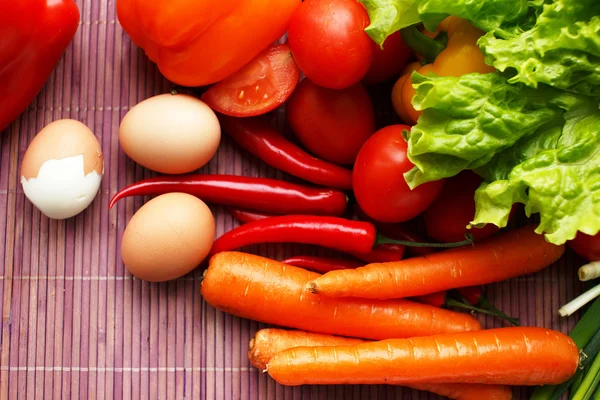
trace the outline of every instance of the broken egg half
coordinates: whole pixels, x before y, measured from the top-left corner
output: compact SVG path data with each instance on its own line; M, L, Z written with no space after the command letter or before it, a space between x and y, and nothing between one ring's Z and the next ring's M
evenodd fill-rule
M84 124L78 121L70 119L62 119L50 123L39 132L29 145L24 155L21 170L21 183L26 196L46 217L54 219L65 219L75 216L87 208L95 198L100 186L104 170L104 165L101 147L93 132Z

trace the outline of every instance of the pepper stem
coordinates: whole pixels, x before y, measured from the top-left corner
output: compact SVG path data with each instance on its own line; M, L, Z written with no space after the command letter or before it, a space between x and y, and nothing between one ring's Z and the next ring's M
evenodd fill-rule
M515 318L510 317L498 309L490 303L483 295L480 299L480 303L481 307L474 306L469 304L464 297L459 295L461 299L461 302L451 298L447 299L447 303L445 304L449 307L452 307L464 309L500 318L515 326L519 326L519 320Z
M435 39L425 35L419 30L417 25L415 24L400 30L403 42L415 52L423 57L427 63L432 63L435 59L446 47L448 37L446 32L440 32Z
M448 243L437 243L417 242L402 240L397 240L388 238L378 233L377 235L374 246L385 244L394 244L403 245L409 247L421 247L444 248L450 248L461 247L467 245L474 245L474 241L473 236L469 233L465 235L466 239L464 241Z

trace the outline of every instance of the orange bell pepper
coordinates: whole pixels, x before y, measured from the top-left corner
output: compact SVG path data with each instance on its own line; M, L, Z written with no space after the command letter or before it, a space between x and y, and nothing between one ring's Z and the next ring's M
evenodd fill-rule
M447 32L447 42L445 46L434 59L424 65L416 64L411 64L395 84L392 93L392 102L395 110L405 123L415 125L421 112L414 109L411 102L415 93L410 76L414 70L423 75L427 75L431 72L439 76L459 76L473 72L485 73L494 72L496 69L484 63L484 56L477 45L478 40L484 32L476 28L466 20L451 16L442 21L438 27L437 32L433 33L425 31L421 35L423 50L433 50L426 46L433 43L433 38L443 32Z
M150 59L157 64L162 74L171 81L179 85L188 86L203 86L222 80L241 68L285 33L292 14L302 0L154 0L117 0L117 13L120 24L136 45L142 48Z

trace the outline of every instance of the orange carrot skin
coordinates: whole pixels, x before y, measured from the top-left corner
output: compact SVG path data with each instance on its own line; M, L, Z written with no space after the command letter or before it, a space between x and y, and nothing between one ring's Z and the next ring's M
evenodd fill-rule
M261 370L265 370L268 362L271 358L281 351L296 347L319 346L334 346L345 345L350 346L366 342L365 340L356 338L350 338L325 334L321 334L296 330L288 330L273 328L266 328L258 331L250 341L249 346L248 357L253 366Z
M457 383L519 385L529 385L560 384L569 379L577 370L579 361L579 350L571 338L559 332L535 327L504 328L402 339L393 339L350 346L318 347L300 347L280 352L268 362L267 371L278 383L286 385L319 384L402 384L407 385L429 383Z
M472 246L452 249L426 256L410 258L396 262L382 263L374 263L352 270L343 270L329 272L309 283L308 287L312 292L334 297L357 297L375 299L385 299L413 297L455 288L492 283L539 271L547 267L559 259L565 251L565 245L558 246L547 242L543 236L534 232L534 226L526 226L515 230L502 233Z
M430 383L428 384L411 384L406 386L418 390L427 391L455 400L513 400L513 395L512 390L509 386L501 385L471 384L450 383L444 384L436 384Z
M313 294L305 289L306 283L321 275L301 268L288 265L256 255L237 252L221 252L211 258L201 285L201 294L210 305L233 315L279 326L299 329L313 332L369 339L383 339L430 335L439 333L481 330L479 322L469 314L460 313L406 300L334 299Z
M295 347L308 346L351 346L366 342L365 340L293 330L285 330L272 328L260 329L250 341L248 356L252 364L261 370L265 370L268 361L278 353ZM508 386L494 385L464 384L443 384L427 383L408 385L408 387L418 390L427 391L456 400L512 400L512 391Z

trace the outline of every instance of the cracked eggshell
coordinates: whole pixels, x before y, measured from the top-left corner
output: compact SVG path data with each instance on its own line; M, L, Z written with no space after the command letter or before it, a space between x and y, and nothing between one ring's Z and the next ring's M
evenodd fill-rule
M207 164L215 154L219 146L221 138L221 130L217 116L211 108L198 98L182 94L161 94L144 100L129 110L120 123L119 132L119 141L122 149L132 160L146 168L163 174L182 174L191 172L200 168Z
M87 208L95 198L100 187L104 169L103 157L101 147L93 132L84 124L78 121L69 119L53 121L45 127L37 134L29 145L24 155L21 170L21 183L26 197L46 216L53 219L65 219L75 216Z
M208 254L214 241L215 231L215 223L214 218L209 208L202 200L187 194L174 192L158 196L144 204L133 216L127 225L121 242L121 254L124 265L137 278L151 282L160 282L176 279L187 274L201 264Z

